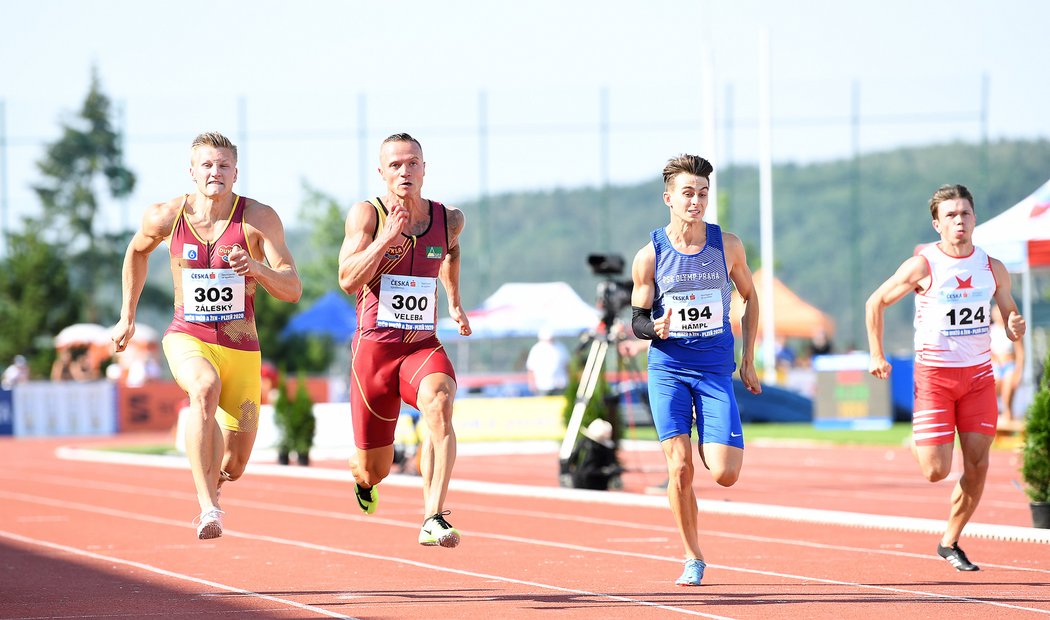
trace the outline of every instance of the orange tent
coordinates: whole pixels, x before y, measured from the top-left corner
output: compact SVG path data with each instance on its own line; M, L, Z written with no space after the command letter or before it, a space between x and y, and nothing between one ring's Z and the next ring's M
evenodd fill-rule
M780 337L793 338L811 338L817 331L822 329L826 335L831 336L834 331L834 322L831 317L803 300L779 280L774 277L773 288L773 306L776 335ZM739 336L741 318L744 310L743 301L734 288L731 302L730 317L734 332ZM761 312L770 307L770 302L762 297L762 272L758 269L753 275L754 284L759 293L759 308ZM762 320L760 315L758 337L762 337Z

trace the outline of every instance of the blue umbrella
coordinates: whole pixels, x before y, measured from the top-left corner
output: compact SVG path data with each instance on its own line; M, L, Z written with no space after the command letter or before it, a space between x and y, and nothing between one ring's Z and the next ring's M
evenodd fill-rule
M311 307L293 316L281 333L285 336L300 334L314 334L327 335L337 342L345 342L351 339L357 325L357 320L355 308L344 293L340 291L330 291L317 300Z

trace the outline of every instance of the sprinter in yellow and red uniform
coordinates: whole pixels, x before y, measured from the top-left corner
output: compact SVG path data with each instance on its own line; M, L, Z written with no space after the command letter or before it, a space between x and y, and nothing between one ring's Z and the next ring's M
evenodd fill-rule
M261 357L254 313L254 296L259 284L280 301L297 302L301 295L301 283L285 239L282 222L272 207L232 193L237 176L237 149L227 137L217 133L203 133L192 142L190 172L196 192L148 207L125 255L122 279L123 297L120 320L111 332L117 352L124 350L134 336L137 304L146 280L149 256L162 242L168 242L174 289L174 316L162 342L171 372L189 397L190 413L186 421L186 446L201 513L195 522L199 539L221 537L223 512L219 507L219 486L241 477L250 456L257 432L260 399Z
M418 539L419 544L450 548L459 545L460 533L447 522L444 502L456 454L456 439L452 424L452 408L457 386L452 364L436 336L438 280L446 291L450 316L460 325L459 334L472 333L460 300L459 279L460 254L459 237L465 222L461 211L421 197L425 166L420 143L405 133L390 136L381 145L379 171L387 186L387 196L354 204L346 218L345 235L339 258L339 279L342 290L357 297L358 329L351 344L350 399L357 453L349 463L355 479L358 507L368 515L375 511L378 499L376 485L390 473L394 454L394 434L402 400L420 411L428 430L421 449L420 469L423 477L424 521Z

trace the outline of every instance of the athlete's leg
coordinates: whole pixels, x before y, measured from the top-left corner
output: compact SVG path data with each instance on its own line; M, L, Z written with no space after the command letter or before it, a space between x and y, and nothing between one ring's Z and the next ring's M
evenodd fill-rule
M380 447L364 449L358 448L356 453L350 460L350 469L358 485L364 488L368 488L377 484L389 475L393 461L394 447L392 443L389 445Z
M186 451L202 513L218 506L217 490L224 449L223 437L215 417L221 386L218 374L210 362L199 356L180 362L175 371L178 383L187 393L190 405L185 427Z
M219 485L236 480L241 477L250 458L257 434L261 391L261 354L256 351L242 351L223 349L220 365L220 377L223 386L216 418L222 430L225 449L220 476Z
M442 512L447 491L457 453L456 437L452 422L453 403L457 387L455 380L445 373L432 373L422 379L415 404L427 426L427 433L422 443L420 466L423 485L424 505L424 516L428 517Z
M398 371L401 361L401 353L397 347L355 337L351 345L350 406L355 442L358 451L349 460L350 468L359 489L369 489L377 484L389 474L393 462L394 450L394 431L398 417L401 399L397 390L390 385L398 380Z
M250 431L236 431L223 428L222 432L225 451L222 463L220 486L222 482L234 482L242 476L252 452L257 433L257 428Z
M912 451L919 465L923 475L929 482L936 482L945 479L951 471L954 446L953 442L934 445L912 445Z
M678 527L688 558L704 559L699 546L697 529L698 517L697 501L693 487L694 471L690 435L682 434L663 440L660 444L664 454L668 471L667 495L669 504Z
M705 466L718 484L725 487L732 486L739 479L743 462L743 434L739 411L734 395L731 375L706 374L698 378L693 384L696 421L698 432L698 450Z
M699 446L700 454L711 473L712 478L720 485L726 487L732 486L738 479L743 465L744 449L719 443L706 443Z
M993 435L971 432L963 432L959 434L963 463L963 473L952 492L950 513L946 530L940 544L947 547L958 541L961 532L972 516L978 505L983 492L990 461L989 456L990 447L994 439Z

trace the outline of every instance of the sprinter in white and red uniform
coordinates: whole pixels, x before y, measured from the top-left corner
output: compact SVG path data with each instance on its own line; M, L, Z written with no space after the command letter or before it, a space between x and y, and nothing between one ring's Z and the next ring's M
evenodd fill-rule
M393 460L394 433L402 400L420 411L428 430L422 444L420 466L423 479L424 520L418 539L419 545L457 547L461 534L445 520L444 502L456 454L456 439L452 424L452 408L457 386L451 362L436 335L438 280L446 291L450 316L458 323L460 335L471 335L469 323L461 304L459 285L460 248L458 240L465 221L461 211L421 197L425 168L421 146L412 136L403 133L390 136L381 145L379 171L387 187L386 196L354 204L347 216L339 261L339 280L342 290L357 297L358 327L351 345L350 403L357 453L350 461L359 509L369 515L375 511L378 499L376 485L389 474Z
M259 284L281 301L297 302L301 294L301 283L285 240L282 222L272 207L232 193L237 176L237 147L219 133L203 133L192 142L190 171L196 191L146 208L141 228L131 240L123 264L123 299L120 319L111 332L117 352L124 350L134 336L137 304L146 280L149 256L162 242L167 242L174 287L174 316L162 342L168 364L178 384L188 393L190 414L186 418L186 449L201 511L196 521L198 539L221 537L223 511L218 507L219 487L240 477L249 459L257 433L261 387L261 355L255 321L254 298Z
M1005 319L1007 336L1017 342L1024 334L1026 325L1011 295L1011 281L1005 266L971 243L976 221L972 195L964 185L942 186L929 201L933 227L941 235L938 243L928 246L907 261L871 295L866 304L866 320L870 351L870 374L885 380L892 369L885 357L882 343L884 310L911 292L916 292L915 331L915 398L913 420L913 450L925 477L932 482L943 480L951 471L955 437L957 431L964 462L963 474L953 491L947 527L938 546L938 554L960 571L978 570L957 544L963 529L975 511L982 494L989 464L989 450L995 435L998 411L991 360L991 304L994 300Z

